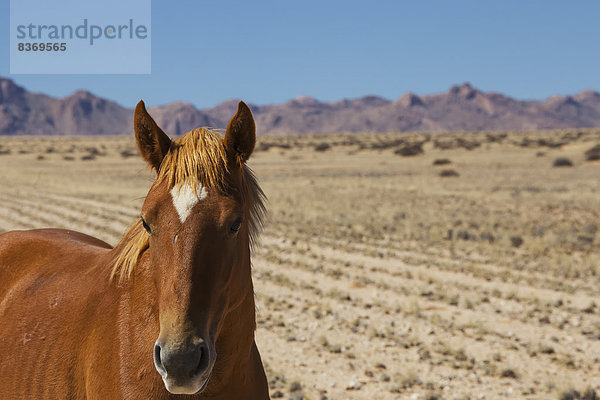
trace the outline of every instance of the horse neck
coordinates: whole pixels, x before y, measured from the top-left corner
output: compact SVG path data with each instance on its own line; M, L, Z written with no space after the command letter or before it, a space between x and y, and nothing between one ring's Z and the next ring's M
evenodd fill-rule
M254 292L251 277L248 282L245 286L246 290L240 304L226 315L219 337L216 344L217 358L214 373L216 379L214 381L214 388L206 388L210 391L219 391L219 386L224 386L233 380L240 381L247 381L248 375L254 367L252 364L254 360L251 359L254 342L255 320L255 309Z

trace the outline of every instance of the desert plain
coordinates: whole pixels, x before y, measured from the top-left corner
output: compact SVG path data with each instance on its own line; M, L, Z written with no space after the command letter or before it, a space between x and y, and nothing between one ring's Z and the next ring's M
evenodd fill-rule
M564 130L536 132L478 132L259 136L255 152L249 162L268 198L269 218L253 257L253 272L257 303L257 340L267 372L272 399L595 399L600 390L600 153L600 130ZM37 137L0 137L0 231L49 227L67 228L91 234L114 245L137 216L153 177L138 154L133 136Z

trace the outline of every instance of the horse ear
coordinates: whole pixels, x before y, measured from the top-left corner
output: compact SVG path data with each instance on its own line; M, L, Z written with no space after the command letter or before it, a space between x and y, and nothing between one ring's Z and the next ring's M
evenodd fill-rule
M170 148L171 142L170 138L161 130L146 110L144 102L140 100L136 107L134 114L134 128L137 144L140 152L142 156L151 167L158 171L164 157Z
M256 131L254 119L251 111L247 105L241 100L238 105L238 109L236 113L229 122L226 132L224 142L225 148L230 159L234 160L240 165L246 162L252 153L254 148L256 139L255 132Z

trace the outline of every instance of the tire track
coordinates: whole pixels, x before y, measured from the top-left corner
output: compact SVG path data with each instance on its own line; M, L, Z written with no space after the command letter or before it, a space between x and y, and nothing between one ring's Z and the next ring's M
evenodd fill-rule
M103 239L108 237L111 241L121 237L125 229L124 224L97 216L90 216L78 211L50 204L46 205L39 203L25 200L20 202L6 201L3 202L2 215L6 218L11 214L13 221L17 222L24 223L25 227L34 228L56 227L66 229L77 229L81 230L85 233L98 236ZM8 214L7 211L13 211Z

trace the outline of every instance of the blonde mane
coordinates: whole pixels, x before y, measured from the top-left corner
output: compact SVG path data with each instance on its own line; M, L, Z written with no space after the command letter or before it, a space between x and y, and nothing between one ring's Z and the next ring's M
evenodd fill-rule
M228 163L222 135L207 128L199 128L186 133L172 143L171 147L162 161L155 183L167 182L169 188L190 185L195 192L200 184L208 188L215 188L224 194L231 192L232 188L228 178ZM135 268L142 253L149 247L149 235L144 228L142 223L139 219L133 223L115 248L120 250L116 257L111 273L111 280L117 275L120 281L130 277ZM266 209L264 204L265 196L250 168L244 165L243 170L241 193L242 200L248 205L249 213L249 232L251 248L255 245L259 234L262 229Z

